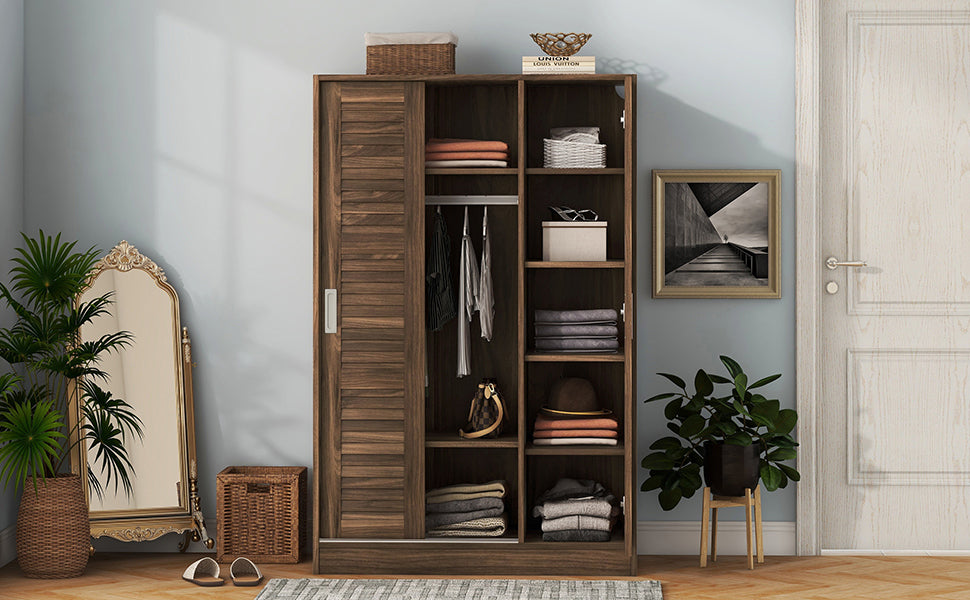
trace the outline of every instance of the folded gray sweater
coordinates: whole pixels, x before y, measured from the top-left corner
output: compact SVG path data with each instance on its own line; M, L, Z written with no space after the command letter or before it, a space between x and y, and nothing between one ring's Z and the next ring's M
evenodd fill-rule
M536 338L535 347L538 350L615 350L619 348L619 344L617 338Z
M573 530L604 531L610 531L612 527L612 519L595 517L576 515L562 517L551 519L544 519L541 524L541 530L544 532L551 532Z
M465 512L451 513L432 513L426 515L426 530L434 529L457 523L490 517L497 517L503 514L503 508L493 508L481 510Z
M606 542L610 540L610 531L588 530L565 530L559 531L544 532L542 535L542 541L561 542Z
M616 322L618 316L616 309L594 309L590 310L567 310L563 311L549 310L535 310L534 321L541 324L558 323L594 322Z
M548 502L534 507L533 516L552 519L573 515L581 515L593 517L606 518L618 515L619 509L606 499L598 498L575 499L553 502Z
M469 500L457 500L438 503L426 502L426 513L462 513L495 508L504 508L504 501L500 498L495 498L488 497Z
M578 324L559 324L535 325L535 337L618 337L618 328L614 325L579 325Z

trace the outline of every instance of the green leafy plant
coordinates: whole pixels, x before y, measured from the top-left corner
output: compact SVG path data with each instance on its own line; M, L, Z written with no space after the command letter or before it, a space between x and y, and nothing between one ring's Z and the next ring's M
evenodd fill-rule
M80 444L91 449L105 481L100 481L89 463L88 474L91 487L100 497L106 485L121 486L130 496L132 467L125 444L127 438L142 435L141 422L127 402L115 397L98 385L107 381L107 374L98 366L104 354L120 351L131 343L132 335L124 331L107 334L95 340L81 340L81 327L96 318L110 314L112 291L81 303L80 298L100 254L94 247L82 252L75 251L76 242L62 242L60 234L53 238L40 231L37 239L21 234L25 247L16 249L8 287L0 282L0 299L15 314L12 326L0 329L0 357L10 365L11 371L0 375L0 477L5 487L16 487L32 479L33 485L60 472L74 447ZM68 419L70 407L77 406L81 419Z
M741 446L758 445L760 460L759 475L768 492L787 487L789 480L798 481L801 477L796 469L782 462L796 458L797 442L790 436L797 422L796 410L780 408L780 402L752 391L767 385L780 378L780 374L771 375L751 383L740 365L730 357L720 356L730 377L706 373L702 368L694 376L694 394L689 393L686 382L679 376L658 372L681 391L658 394L644 401L649 402L668 400L664 410L668 429L676 435L661 438L649 446L653 451L642 459L641 466L649 471L649 476L640 487L642 491L660 490L659 503L664 510L671 510L685 497L690 498L702 487L701 470L704 464L704 443L720 443Z

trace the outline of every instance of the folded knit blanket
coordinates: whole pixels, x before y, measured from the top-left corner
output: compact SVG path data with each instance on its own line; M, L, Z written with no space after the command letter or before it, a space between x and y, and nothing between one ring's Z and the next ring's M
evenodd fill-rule
M572 515L582 515L606 519L617 516L619 512L619 507L609 500L604 498L589 498L585 499L574 499L546 502L533 508L533 516L548 519L555 519Z
M507 528L507 523L506 514L497 517L483 518L466 521L443 527L427 530L426 537L498 537L503 535Z
M435 502L432 498L454 493L464 493L468 494L482 492L488 492L497 491L504 495L506 491L506 485L504 480L494 480L489 482L481 484L465 483L446 486L431 490L426 493L426 497L429 502Z
M540 337L604 337L602 336L614 337L618 337L618 329L616 325L584 325L568 323L569 324L539 325L535 325L535 336Z
M541 531L546 532L576 530L610 531L613 524L613 519L581 515L570 515L562 517L550 519L544 519L541 524Z
M580 429L618 429L618 420L611 418L549 418L540 413L535 420L535 430Z
M462 160L473 159L496 160L507 160L509 155L505 152L466 151L464 152L426 152L425 160Z
M426 515L426 530L434 529L467 521L489 517L498 517L504 512L504 508L491 508L482 510L457 513L431 513Z
M600 445L617 446L619 442L615 439L590 437L572 437L568 438L544 438L534 439L534 445L548 445L552 446L569 445Z
M618 317L616 309L594 309L590 310L569 310L565 311L545 310L535 310L534 321L538 324L551 324L599 322L615 323Z
M580 438L585 437L608 438L617 438L619 433L615 430L601 429L562 430L561 430L545 429L547 430L535 430L534 437L538 439L547 438Z
M462 168L491 167L501 167L503 168L508 166L507 161L499 160L469 159L471 160L426 160L425 166L431 168L443 168L447 167Z
M425 144L425 152L449 152L472 151L491 151L506 152L508 149L508 144L501 141L475 140L467 139L444 138L432 138Z
M606 542L610 540L610 532L597 530L567 530L563 531L543 532L542 537L542 541L559 542Z
M426 503L426 513L457 513L468 512L493 508L504 508L504 501L500 498L486 497L469 500L458 500L436 503Z

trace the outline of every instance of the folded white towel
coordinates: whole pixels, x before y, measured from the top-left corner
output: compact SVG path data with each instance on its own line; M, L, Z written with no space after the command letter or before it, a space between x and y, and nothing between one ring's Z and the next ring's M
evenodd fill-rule
M458 39L454 33L448 32L422 32L400 33L377 33L369 32L365 34L365 45L376 45L422 44L447 44L449 43L457 45Z

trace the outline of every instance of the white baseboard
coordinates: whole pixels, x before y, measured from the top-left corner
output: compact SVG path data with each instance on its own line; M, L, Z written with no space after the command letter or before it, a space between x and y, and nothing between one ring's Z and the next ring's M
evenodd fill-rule
M0 531L0 567L4 566L16 558L16 529L15 524L11 524L10 526Z
M826 556L925 556L948 557L955 557L970 556L970 550L885 550L865 549L855 550L821 549L819 555Z
M637 547L639 555L699 555L701 526L699 521L640 521L637 525ZM797 549L795 522L763 522L763 547L765 555L796 555ZM745 522L731 521L719 521L718 526L718 555L743 555L747 553L746 547Z

